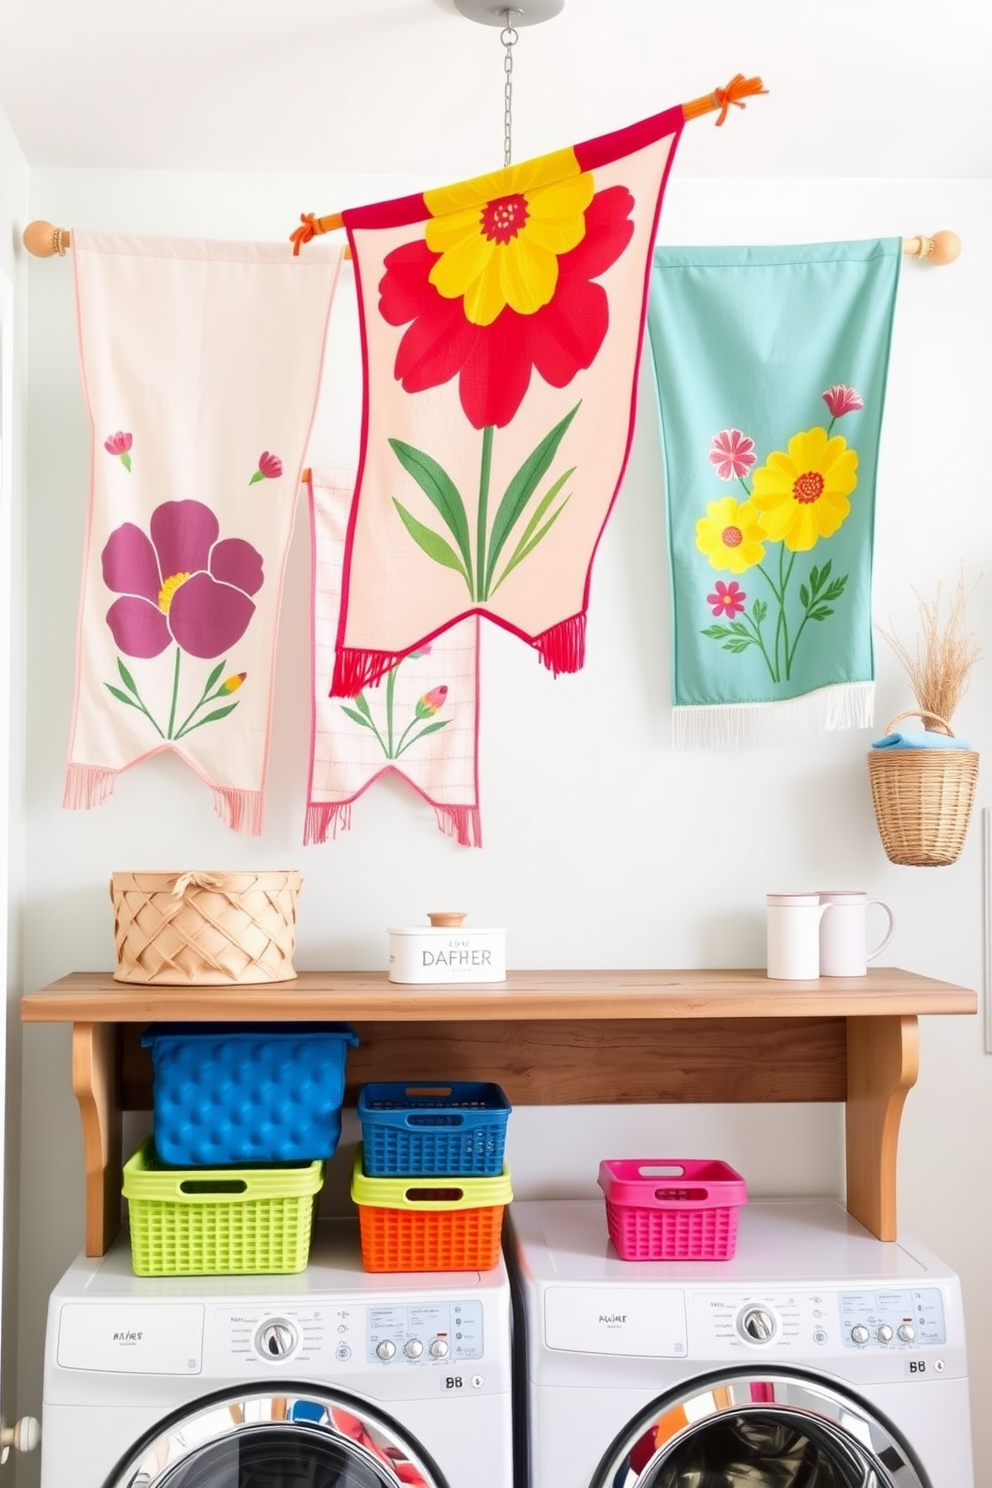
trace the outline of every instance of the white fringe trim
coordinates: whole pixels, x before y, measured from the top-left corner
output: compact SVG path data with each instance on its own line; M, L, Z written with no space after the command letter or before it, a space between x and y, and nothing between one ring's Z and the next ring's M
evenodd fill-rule
M676 749L733 748L797 742L809 736L853 728L870 728L874 720L875 682L869 681L830 685L800 697L781 701L711 705L677 706L673 707L673 744Z

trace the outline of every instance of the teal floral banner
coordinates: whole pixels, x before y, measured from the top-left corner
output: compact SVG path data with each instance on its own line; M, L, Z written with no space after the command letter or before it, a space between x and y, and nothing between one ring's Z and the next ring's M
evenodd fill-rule
M767 248L655 249L649 309L649 328L663 444L672 590L674 735L677 744L700 747L780 740L873 722L874 678L870 596L877 466L891 333L901 257L901 239Z

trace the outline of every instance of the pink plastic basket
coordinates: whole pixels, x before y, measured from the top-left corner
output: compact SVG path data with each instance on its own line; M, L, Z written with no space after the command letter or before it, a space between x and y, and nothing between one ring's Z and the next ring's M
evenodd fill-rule
M735 1253L739 1212L747 1198L745 1180L723 1161L661 1158L644 1159L605 1160L600 1164L598 1182L605 1195L609 1235L620 1257L625 1260L687 1260L730 1259Z

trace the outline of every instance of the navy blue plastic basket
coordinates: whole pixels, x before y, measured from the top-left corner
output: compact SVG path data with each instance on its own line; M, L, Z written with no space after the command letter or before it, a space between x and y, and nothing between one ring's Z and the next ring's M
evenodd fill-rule
M498 1176L503 1172L506 1126L511 1107L499 1085L483 1082L424 1083L370 1082L360 1089L357 1111L362 1125L363 1169L367 1176Z
M340 1136L347 1048L359 1042L353 1031L340 1023L153 1024L142 1037L142 1044L150 1049L153 1067L154 1138L159 1157L166 1163L182 1167L281 1162L310 1162L333 1155Z

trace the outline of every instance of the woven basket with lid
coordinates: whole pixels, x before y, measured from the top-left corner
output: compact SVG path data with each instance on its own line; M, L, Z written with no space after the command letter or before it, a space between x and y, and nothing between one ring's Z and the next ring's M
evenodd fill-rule
M111 875L110 891L115 913L116 980L128 983L207 986L266 983L294 978L296 904L302 880L297 871L268 870L255 872L122 872Z
M923 749L874 749L868 752L868 769L876 818L883 847L891 862L911 866L946 866L954 863L960 855L971 814L979 760L976 750L940 747ZM934 719L949 736L954 737L949 724L937 715L924 710L907 710L889 721L888 734L902 718L917 717Z

